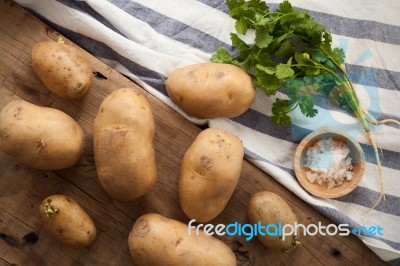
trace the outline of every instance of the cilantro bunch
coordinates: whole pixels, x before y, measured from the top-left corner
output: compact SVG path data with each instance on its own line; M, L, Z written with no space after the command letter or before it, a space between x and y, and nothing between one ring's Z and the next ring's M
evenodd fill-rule
M210 60L216 63L226 63L233 64L247 71L253 78L256 87L263 90L267 96L274 95L281 87L286 89L287 98L281 99L277 98L272 107L272 123L276 125L285 125L291 122L289 114L293 110L298 107L305 116L314 117L318 112L314 105L314 99L317 95L326 94L340 107L355 114L365 132L370 143L373 147L381 181L381 193L374 207L384 198L384 182L378 149L375 137L370 126L391 123L400 124L398 120L388 119L378 121L367 111L361 106L353 85L343 66L344 62L344 51L338 48L332 48L332 37L325 27L316 21L306 12L294 9L288 0L282 2L277 10L271 11L263 0L227 0L227 5L230 10L230 16L236 20L235 25L236 33L231 33L231 40L238 53L231 54L223 48L219 47ZM245 35L249 29L255 30L254 42L250 44L243 41L238 34Z
M277 99L272 108L272 122L276 125L290 124L290 118L289 114L294 108L299 107L302 113L308 117L314 117L318 112L314 105L314 95L322 93L336 95L335 102L347 109L351 109L360 103L350 90L343 89L343 84L351 83L342 65L344 61L344 51L338 48L332 48L332 39L331 35L324 26L313 19L305 12L293 9L288 0L283 1L275 11L270 11L265 2L260 0L227 0L227 5L230 10L230 16L236 20L235 28L238 34L231 33L231 40L238 53L232 56L225 48L219 47L210 60L217 63L227 63L237 65L254 77L255 86L264 91L267 96L274 95L280 87L287 88L288 99ZM245 35L250 28L255 30L254 44L247 44L237 34ZM336 94L331 92L336 89Z

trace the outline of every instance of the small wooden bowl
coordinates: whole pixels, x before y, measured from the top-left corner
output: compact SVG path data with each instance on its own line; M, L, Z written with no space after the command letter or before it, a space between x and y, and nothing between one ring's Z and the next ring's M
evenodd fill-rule
M303 139L298 146L295 152L294 161L294 168L296 177L300 184L310 193L315 196L322 198L335 198L343 196L349 193L357 187L364 173L365 167L365 156L363 151L358 142L346 134L334 128L321 128L321 129L314 131ZM349 181L345 180L343 184L328 190L326 183L319 184L309 182L305 173L308 168L304 166L306 152L315 142L324 137L331 137L333 140L346 142L350 150L349 156L352 158L353 173L353 178Z

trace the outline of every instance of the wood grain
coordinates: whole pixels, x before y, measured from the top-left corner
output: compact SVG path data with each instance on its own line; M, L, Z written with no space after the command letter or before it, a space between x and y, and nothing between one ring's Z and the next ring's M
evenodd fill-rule
M100 103L112 90L123 87L137 87L135 84L87 53L86 54L95 71L101 73L106 79L96 79L87 97L79 101L69 101L51 94L31 71L30 52L33 45L38 41L56 40L57 33L9 0L0 0L0 109L12 100L21 98L38 105L60 109L75 118L82 127L86 135L86 145L84 155L77 165L71 168L59 171L40 171L20 165L7 155L0 151L0 263L7 265L133 265L127 246L128 234L135 220L142 214L154 212L185 222L189 220L180 209L178 198L178 179L180 162L183 155L201 129L189 122L157 99L143 91L152 106L156 124L155 146L157 155L158 181L156 186L151 192L137 200L126 203L113 200L102 190L97 179L92 146L92 125ZM243 237L225 237L220 238L233 249L240 265L346 265L355 263L365 265L381 265L385 264L355 236L343 237L323 237L319 236L301 237L302 246L290 253L277 253L266 249L255 239L249 242ZM91 247L83 249L76 249L63 246L54 241L42 230L37 211L40 202L49 195L57 193L64 194L73 198L80 203L93 219L98 230L98 238ZM297 214L300 222L306 224L321 222L326 225L331 222L273 179L248 162L244 160L241 178L234 194L223 213L211 222L216 223L247 222L247 203L251 195L257 191L268 190L279 194L287 201Z

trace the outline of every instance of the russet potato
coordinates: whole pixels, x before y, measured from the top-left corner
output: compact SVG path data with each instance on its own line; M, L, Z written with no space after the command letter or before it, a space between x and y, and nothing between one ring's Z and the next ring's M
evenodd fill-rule
M84 144L84 134L82 129L76 121L68 115L59 110L51 108L38 106L22 100L14 100L6 105L0 113L0 149L15 158L15 160L29 167L45 170L56 170L66 168L72 166L78 162L82 155Z
M166 82L166 86L167 92L172 101L188 114L198 118L207 119L219 117L235 117L240 115L246 111L252 104L256 95L256 91L251 78L247 73L238 67L230 64L208 63L200 63L178 68L171 72Z
M243 145L239 138L232 134L226 131L214 128L209 128L202 131L196 138L183 157L181 164L179 183L179 191L180 203L183 210L188 217L199 222L206 222L211 220L222 212L232 195L236 187L240 177L244 153Z
M129 235L128 242L129 250L134 262L138 265L143 265L156 266L160 265L169 266L181 265L204 266L230 266L237 265L236 258L233 252L225 243L211 236L207 235L200 229L197 236L194 228L191 230L189 235L188 225L176 220L170 219L155 213L150 213L139 217L135 223Z
M99 181L103 188L113 197L119 200L126 201L133 200L141 196L150 191L156 182L157 176L157 171L154 144L155 124L150 104L142 94L136 90L128 88L121 88L111 93L105 98L100 107L94 122L93 134L94 144L94 155Z
M92 82L92 67L85 58L85 56L75 47L67 44L50 41L36 43L32 49L32 67L35 73L48 89L53 93L64 98L71 99L80 99L87 93L91 86Z
M282 222L282 226L286 224L294 225L298 220L296 215L291 208L281 197L274 193L268 191L256 192L251 198L248 207L248 216L251 224L256 224L260 222L263 226L267 226L269 224L277 225ZM296 247L299 243L296 236L293 234L286 236L284 240L281 236L273 236L266 234L265 236L259 235L257 236L263 245L275 251L288 251Z
M47 233L62 244L74 247L86 247L92 244L96 238L96 234L97 232L94 223L90 217L74 199L63 195L52 195L43 200L39 207L39 214L44 228Z

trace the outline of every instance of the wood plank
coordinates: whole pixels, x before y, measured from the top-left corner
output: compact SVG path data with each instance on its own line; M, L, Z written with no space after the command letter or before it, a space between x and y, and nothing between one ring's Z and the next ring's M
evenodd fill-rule
M0 151L0 263L10 265L133 265L127 246L128 234L135 220L142 214L154 212L185 222L189 221L180 208L178 196L178 177L181 158L201 129L188 121L151 95L142 90L151 104L155 118L156 126L155 146L157 159L158 181L154 189L143 197L131 202L120 202L112 199L103 191L98 182L93 158L92 135L93 121L102 100L113 90L123 87L137 87L134 83L90 55L85 53L95 71L104 75L107 79L95 79L93 87L85 99L78 101L69 101L49 93L32 71L30 61L30 50L37 41L56 40L57 33L9 0L0 0L0 109L12 100L21 98L36 104L60 109L75 118L84 130L86 146L82 159L73 167L58 171L41 171L24 167ZM289 264L304 265L328 265L350 264L358 261L366 265L383 265L384 263L357 238L352 235L348 237L302 237L303 246L289 253L279 253L266 249L255 239L249 242L242 236L220 238L235 251L239 265L285 265ZM65 194L77 200L93 219L98 230L98 238L90 248L79 249L62 246L53 240L42 230L37 211L39 204L45 197L57 193ZM301 223L308 224L321 222L325 225L332 222L312 208L266 174L248 162L244 160L242 175L235 193L222 214L211 222L215 223L247 222L247 203L251 195L258 191L267 190L277 193L287 200L297 214ZM38 236L38 242L27 244L23 237L29 234Z

